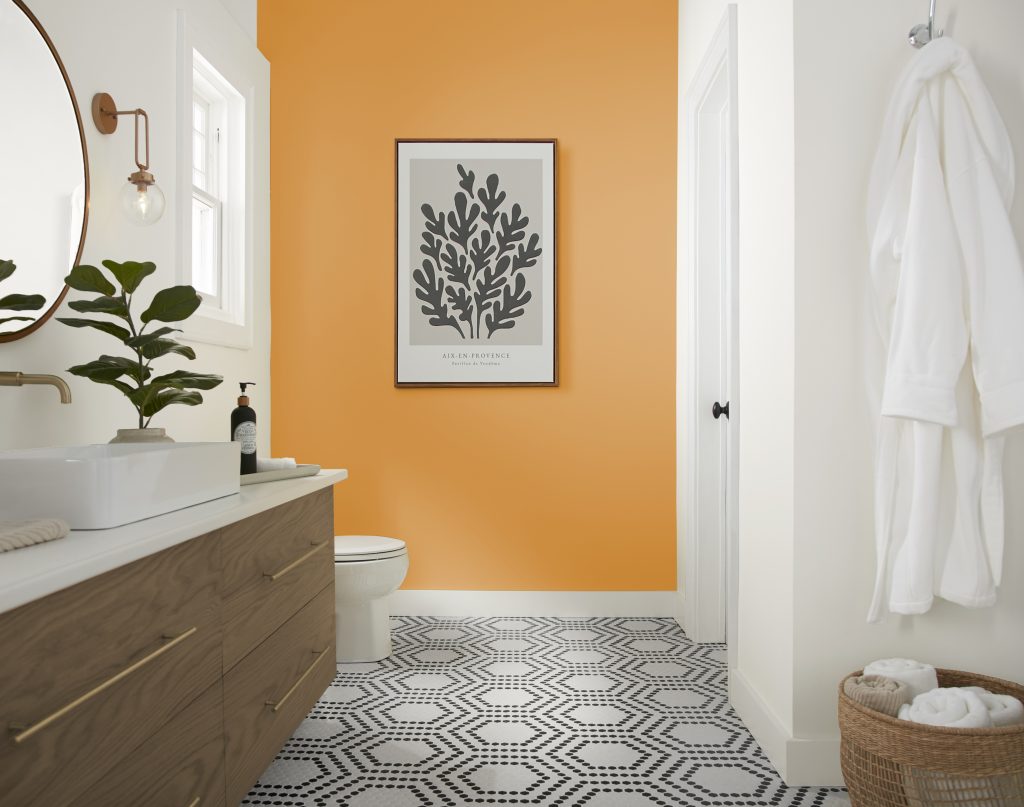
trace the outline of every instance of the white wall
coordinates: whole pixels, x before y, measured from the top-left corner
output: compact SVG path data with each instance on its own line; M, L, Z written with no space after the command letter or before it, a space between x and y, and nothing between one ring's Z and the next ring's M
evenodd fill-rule
M159 270L141 289L150 292L175 283L176 71L176 8L184 8L197 24L228 47L247 49L266 66L252 38L220 3L207 0L29 0L30 7L51 36L68 72L82 113L89 153L91 186L89 227L82 261L97 264L103 259L155 261ZM0 448L106 442L119 427L134 427L134 410L115 390L70 376L65 368L117 350L118 342L103 334L69 328L51 320L35 333L16 342L0 344L0 369L61 374L72 387L74 403L62 407L53 388L0 388ZM195 408L177 406L166 409L153 421L178 440L228 440L229 416L235 405L238 379L258 382L252 398L260 421L260 452L269 451L270 420L269 183L269 109L260 109L256 115L254 278L254 346L248 351L196 343L197 361L187 363L190 369L224 375L225 384L205 394L205 404ZM117 195L133 166L132 119L123 119L116 133L104 137L94 127L89 110L93 94L108 91L121 108L145 107L151 119L151 168L168 199L165 215L155 226L138 227L126 219L118 208ZM169 370L179 366L172 357L164 360ZM70 314L65 304L56 315Z
M864 222L866 183L888 97L899 73L915 52L904 42L911 25L926 21L928 3L911 0L796 0L796 371L795 671L794 736L803 740L836 739L835 686L840 677L874 658L899 655L1024 681L1024 503L1019 495L1024 479L1024 438L1010 438L1006 483L1008 509L1006 567L997 607L971 611L942 602L924 617L891 618L883 626L867 626L864 619L871 591L874 556L872 529L872 434L862 375L868 254ZM972 53L1011 132L1018 162L1018 198L1013 212L1019 242L1024 245L1024 69L1020 38L1024 25L1024 5L1018 0L946 0L939 4L940 24Z
M901 69L913 55L905 35L928 11L924 0L739 0L741 319L741 420L740 617L738 660L731 676L732 701L789 784L840 784L835 691L840 677L874 658L899 655L1020 680L1024 677L1024 501L1018 494L1024 481L1024 438L1011 438L1007 461L1007 547L1003 586L996 608L972 611L939 602L930 614L869 627L865 620L873 580L872 489L873 434L863 376L867 253L864 214L867 177L889 95ZM1017 0L948 0L940 5L940 25L972 51L1011 132L1018 159L1018 199L1013 213L1019 240L1024 244L1024 65L1018 34L1024 27L1024 5ZM725 9L726 0L680 0L680 90L683 94Z
M740 379L739 567L739 604L736 664L730 673L734 704L771 755L773 739L793 732L793 567L794 433L794 191L793 0L739 0L738 11L740 255L739 259ZM680 0L680 112L685 115L686 93L708 45L728 6L725 0ZM686 141L680 143L681 192L686 195ZM680 250L685 250L685 228L680 227Z

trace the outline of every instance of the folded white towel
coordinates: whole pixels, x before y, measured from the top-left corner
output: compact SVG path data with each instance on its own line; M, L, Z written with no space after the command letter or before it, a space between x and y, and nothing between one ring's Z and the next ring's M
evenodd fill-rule
M262 472L292 469L296 467L296 460L290 457L282 458L267 458L257 457L257 472Z
M34 519L34 520L11 522L0 522L0 552L5 552L62 538L69 534L70 528L66 522L60 519Z
M999 727L1024 724L1024 704L1018 699L1012 696L992 693L982 687L967 687L966 689L977 694L988 709L993 725Z
M935 668L931 665L908 659L896 658L874 661L864 668L864 675L878 675L906 683L910 688L912 697L937 689L939 685Z
M899 713L900 719L928 725L955 728L990 728L993 724L988 708L977 694L963 688L941 688L916 696L912 704L902 706Z

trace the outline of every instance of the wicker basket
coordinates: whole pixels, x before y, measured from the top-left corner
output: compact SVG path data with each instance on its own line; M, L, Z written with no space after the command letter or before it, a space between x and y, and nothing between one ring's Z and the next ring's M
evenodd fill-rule
M853 807L1024 807L1024 726L983 729L963 729L934 727L893 718L860 705L844 694L843 681L839 687L839 720L841 732L841 765ZM1012 695L1024 701L1024 687L1004 680L952 670L937 670L941 687L980 686L994 693Z

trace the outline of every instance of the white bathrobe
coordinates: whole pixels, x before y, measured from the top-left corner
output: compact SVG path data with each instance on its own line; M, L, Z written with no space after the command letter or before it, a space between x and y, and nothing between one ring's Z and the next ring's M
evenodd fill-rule
M1002 461L1005 431L1024 422L1024 271L1008 213L1014 193L1014 161L1008 133L967 52L949 38L940 38L917 53L899 81L887 115L869 189L868 220L871 243L871 277L877 322L886 352L876 455L875 522L878 574L868 621L881 619L886 601L891 612L916 615L928 611L936 595L971 608L993 605L1001 574L1003 546Z

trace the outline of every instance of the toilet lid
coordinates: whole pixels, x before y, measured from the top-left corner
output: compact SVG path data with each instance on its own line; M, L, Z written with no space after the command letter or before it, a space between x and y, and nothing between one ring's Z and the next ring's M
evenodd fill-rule
M404 541L394 538L378 536L336 536L334 541L335 555L335 560L363 560L380 559L404 554L406 550L406 545Z

